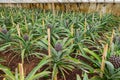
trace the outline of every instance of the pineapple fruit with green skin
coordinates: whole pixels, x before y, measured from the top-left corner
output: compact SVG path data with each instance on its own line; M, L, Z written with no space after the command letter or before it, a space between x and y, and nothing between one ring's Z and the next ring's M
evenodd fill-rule
M109 60L113 65L116 69L119 68L120 68L120 56L116 55L112 55L109 59Z

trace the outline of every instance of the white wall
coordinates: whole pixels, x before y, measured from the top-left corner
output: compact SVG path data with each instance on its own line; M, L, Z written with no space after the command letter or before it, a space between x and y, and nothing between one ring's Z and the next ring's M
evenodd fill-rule
M116 3L120 3L120 0L0 0L0 3L44 3L57 2L62 2L60 3L68 2L66 3L70 2L72 3L75 2L99 2L97 3L102 2L111 3L115 2Z

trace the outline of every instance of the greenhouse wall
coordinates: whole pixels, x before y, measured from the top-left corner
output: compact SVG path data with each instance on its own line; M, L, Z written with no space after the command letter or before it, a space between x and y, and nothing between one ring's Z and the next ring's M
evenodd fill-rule
M0 0L0 2L5 3L39 3L37 2L42 3L43 2L44 3L48 3L52 2L56 3L60 2L59 3L63 2L62 3L68 2L66 3L71 2L71 3L78 2L98 2L99 4L99 2L112 3L119 3L120 1L120 0Z
M12 7L27 8L39 8L45 10L49 10L54 9L56 11L71 11L88 12L86 13L92 12L96 12L109 13L116 14L114 15L120 16L120 0L0 0L0 7Z

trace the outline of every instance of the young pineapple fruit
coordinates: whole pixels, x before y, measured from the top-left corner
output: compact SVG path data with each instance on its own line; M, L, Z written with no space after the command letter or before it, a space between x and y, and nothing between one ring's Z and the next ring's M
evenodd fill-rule
M55 50L58 52L62 50L62 45L60 43L56 43L58 44L55 44Z
M113 65L116 69L120 67L120 56L114 55L112 55L109 59L109 60Z

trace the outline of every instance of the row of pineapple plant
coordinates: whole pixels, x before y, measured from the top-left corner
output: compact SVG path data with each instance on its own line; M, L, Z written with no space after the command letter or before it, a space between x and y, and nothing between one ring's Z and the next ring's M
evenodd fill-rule
M119 32L120 18L115 16L111 14L88 13L66 12L57 12L54 16L51 11L44 11L37 9L30 9L10 8L0 8L0 26L1 24L0 31L0 51L5 54L8 51L12 51L16 56L20 56L21 60L21 64L19 66L24 64L24 60L27 59L29 63L29 57L31 56L35 56L39 58L40 62L28 75L24 75L24 69L22 72L16 69L16 72L14 73L4 66L0 65L0 70L2 70L5 74L1 75L3 76L5 80L34 80L38 79L42 76L43 77L47 75L49 76L46 80L52 79L53 80L59 80L58 78L58 74L61 73L64 80L67 80L65 74L71 74L67 71L71 71L76 68L82 70L84 74L83 80L89 80L87 74L97 73L100 77L99 79L102 80L112 80L116 78L116 80L119 80L119 71L119 42ZM91 62L92 66L88 64L80 59L76 58L80 56L81 56L85 58ZM40 73L36 73L43 65L47 65L48 67L44 71ZM48 54L45 54L40 51L44 50L48 51ZM99 76L95 76L90 80L96 80ZM109 45L106 49L105 45L107 44ZM80 78L76 73L78 79L79 80L80 80ZM25 67L21 66L21 69Z

